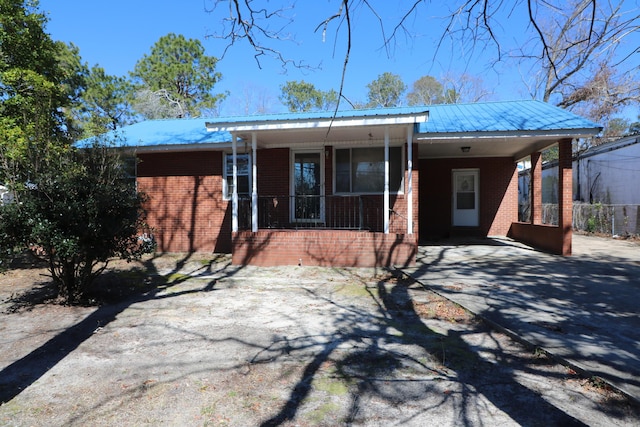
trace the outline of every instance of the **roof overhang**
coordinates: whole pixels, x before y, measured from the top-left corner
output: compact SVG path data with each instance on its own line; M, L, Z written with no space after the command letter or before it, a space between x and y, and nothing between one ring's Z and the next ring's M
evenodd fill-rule
M428 111L418 114L404 114L377 116L326 117L290 120L268 120L237 122L206 122L207 131L214 132L224 131L233 133L246 132L274 131L281 130L302 130L309 129L311 130L350 127L384 126L405 125L419 123L427 121L428 117Z
M526 131L471 132L451 133L424 133L415 135L415 139L419 145L419 158L486 157L508 157L519 160L534 152L541 151L564 139L574 139L591 137L597 134L597 129L566 129L543 131ZM462 147L469 148L464 153Z

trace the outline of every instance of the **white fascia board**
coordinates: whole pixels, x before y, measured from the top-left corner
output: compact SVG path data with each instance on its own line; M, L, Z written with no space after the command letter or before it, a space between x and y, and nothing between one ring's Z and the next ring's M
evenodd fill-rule
M207 130L213 132L219 131L234 132L281 130L320 129L332 127L350 127L403 125L424 122L428 119L428 113L391 116L351 117L344 117L302 120L290 120L234 123L206 123Z
M501 131L485 132L481 131L473 132L453 132L431 133L424 133L416 135L415 139L419 141L440 140L444 140L449 139L453 140L476 139L514 138L526 138L539 137L580 138L593 136L599 133L601 129L586 128L584 129L572 129L544 131Z
M139 153L169 152L216 151L227 150L231 148L232 145L230 141L229 143L208 143L186 144L157 145L153 146L129 146L119 147L125 150L130 150Z

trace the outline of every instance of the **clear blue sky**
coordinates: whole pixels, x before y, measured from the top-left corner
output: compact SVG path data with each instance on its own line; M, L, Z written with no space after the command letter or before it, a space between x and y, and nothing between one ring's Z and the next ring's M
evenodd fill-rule
M210 14L205 11L211 0L116 0L106 1L84 0L40 0L40 9L48 13L49 21L47 28L53 39L73 43L79 47L82 59L90 65L100 64L109 74L126 75L160 37L171 32L201 41L208 55L220 57L228 41L208 37L220 29L219 14ZM462 46L443 45L434 60L434 52L442 31L447 10L440 2L425 2L416 17L408 21L413 37L399 36L388 55L384 49L379 24L368 11L361 9L353 16L354 39L345 84L345 95L355 101L365 101L368 83L387 70L399 75L408 86L425 74L441 79L446 72L465 73L482 77L486 87L494 93L492 100L522 99L529 97L518 71L487 65L496 56L493 50L478 54L471 60L461 60ZM323 43L321 31L314 32L315 28L338 7L339 1L319 0L299 0L289 14L296 19L285 30L293 39L273 45L289 58L304 61L317 70L304 70L289 66L285 71L277 61L265 58L260 69L253 56L254 52L243 42L230 48L217 66L223 77L215 91L230 91L230 97L222 106L221 115L242 114L240 106L244 91L249 90L254 94L265 93L270 97L274 112L284 111L277 98L282 84L289 80L305 80L324 90L339 88L344 56L344 36L336 41L335 24L330 26ZM407 7L407 1L374 1L378 13L383 17L389 32ZM512 16L503 24L504 33L522 34L523 20ZM268 5L288 3L270 1Z

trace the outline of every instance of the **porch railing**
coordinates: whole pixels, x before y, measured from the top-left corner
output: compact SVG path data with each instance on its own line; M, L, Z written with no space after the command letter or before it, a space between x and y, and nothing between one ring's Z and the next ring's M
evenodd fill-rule
M258 228L305 229L333 229L366 230L378 232L383 230L382 196L356 195L340 195L318 196L298 195L300 196L258 196ZM251 199L247 197L239 197L238 208L238 218L239 228L244 230L251 229Z

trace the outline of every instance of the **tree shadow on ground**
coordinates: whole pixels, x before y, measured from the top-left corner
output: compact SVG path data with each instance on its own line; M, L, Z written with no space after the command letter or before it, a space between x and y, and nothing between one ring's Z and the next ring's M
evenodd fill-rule
M336 318L335 333L310 341L309 337L275 343L253 362L268 361L313 349L313 356L296 383L290 390L289 397L276 414L260 423L262 427L282 425L294 421L313 389L313 383L329 371L332 379L341 382L348 388L349 408L345 418L334 421L347 425L366 423L373 414L367 414L364 402L374 400L395 407L399 405L413 409L407 412L390 415L395 426L413 422L436 411L448 411L453 407L455 413L446 415L460 425L475 425L479 422L490 422L482 419L483 399L505 413L512 420L522 425L559 425L568 426L584 424L546 401L536 392L518 384L510 367L498 368L480 359L463 339L464 333L478 333L478 326L442 335L426 326L415 309L409 290L412 282L388 275L372 287L363 282L362 286L378 307L375 313L349 305L344 305L322 296L316 296L339 307L343 314Z
M475 312L492 322L512 331L538 346L553 349L554 353L575 365L588 368L587 373L601 377L640 396L640 361L637 344L640 340L640 319L637 314L640 266L628 259L612 257L561 257L540 252L515 244L485 244L486 240L465 242L450 241L440 245L421 248L419 267L410 274L440 294L456 302L475 305Z
M176 261L173 270L160 274L154 263L159 257L155 256L143 259L137 268L132 269L134 280L141 280L145 277L151 278L151 282L139 284L137 288L125 290L124 294L109 292L103 296L107 301L111 298L118 301L98 306L94 311L77 323L61 332L28 354L0 370L0 404L8 402L44 375L99 330L115 320L117 316L132 305L160 298L172 298L187 293L208 292L214 290L216 279L212 279L202 288L185 290L180 292L168 292L173 288L195 275L216 275L222 277L231 277L239 271L239 267L232 267L229 260L220 264L216 255L212 255L210 262L200 263L196 269L186 273L182 271L193 254L187 254ZM34 299L34 295L47 294L48 284L43 284L14 301L12 305L15 309L22 309L30 304L39 303L41 298ZM104 283L114 279L112 272L99 279ZM94 292L100 292L97 287Z

